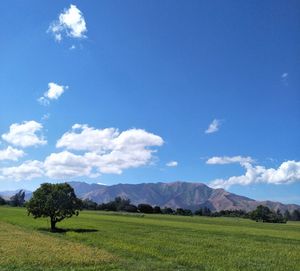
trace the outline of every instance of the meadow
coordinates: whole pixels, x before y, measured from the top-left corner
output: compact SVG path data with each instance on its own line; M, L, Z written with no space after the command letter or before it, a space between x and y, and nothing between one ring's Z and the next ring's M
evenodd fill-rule
M21 270L31 271L36 270L129 270L149 271L156 270L182 270L213 271L218 270L275 271L295 271L300 270L300 222L289 222L285 224L275 224L259 223L245 219L233 218L191 217L168 215L132 215L95 211L82 211L79 216L60 222L57 226L65 231L58 233L52 233L48 232L49 224L48 219L34 219L26 214L26 208L0 207L0 271Z

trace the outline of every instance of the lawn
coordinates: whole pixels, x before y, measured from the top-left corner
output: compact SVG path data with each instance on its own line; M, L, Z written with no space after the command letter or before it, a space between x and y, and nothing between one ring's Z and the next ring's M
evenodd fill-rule
M269 270L295 271L300 270L300 223L290 222L286 224L275 224L257 223L246 219L224 218L188 217L161 215L129 215L92 211L83 211L79 216L63 221L57 225L66 231L62 233L52 233L48 232L49 222L45 219L34 219L28 216L24 208L0 207L0 270L118 270L204 270L208 271L217 270L256 270L260 271Z

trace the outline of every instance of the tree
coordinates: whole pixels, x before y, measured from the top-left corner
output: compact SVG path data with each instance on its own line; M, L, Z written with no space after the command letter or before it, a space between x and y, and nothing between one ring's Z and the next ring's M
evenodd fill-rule
M291 215L289 211L290 210L286 210L284 214L285 221L286 219L287 221L291 219Z
M6 203L6 202L0 195L0 205L5 205Z
M255 210L249 213L249 217L253 220L265 222L274 223L286 223L286 220L279 210L275 211L277 212L271 211L268 207L261 205L259 205Z
M119 197L116 197L114 201L115 202L116 210L119 211L125 211L126 206L130 205L130 199L123 198Z
M131 212L134 213L138 211L138 209L135 205L129 204L130 205L126 205L123 210L123 211L127 212Z
M194 212L195 215L202 216L203 215L203 211L202 208L199 209Z
M153 207L151 205L147 204L139 204L138 206L138 210L143 213L153 213Z
M82 201L82 207L83 209L92 210L97 210L97 203L89 199L86 199Z
M130 199L123 198L119 197L116 197L114 200L109 202L100 204L97 208L100 210L115 211L127 211L128 208L126 207L131 206L130 201ZM133 209L129 207L130 211L131 210Z
M197 210L196 210L194 214L196 215L203 216L211 216L212 212L211 211L208 207L204 206L205 207L200 208Z
M24 205L25 201L25 192L24 190L20 190L20 191L10 198L10 204L15 207L20 207Z
M187 216L191 216L193 215L192 211L188 209L178 208L176 209L176 213L174 214L178 215Z
M153 209L153 213L160 214L162 213L160 206L155 206Z
M66 218L69 218L75 215L77 216L82 208L82 201L76 197L74 190L70 185L66 183L56 184L44 183L34 192L32 197L27 204L28 215L32 215L35 219L41 217L49 217L51 225L51 231L56 231L56 223L61 221Z
M166 207L162 209L162 213L165 214L174 214L174 210L172 208Z
M262 205L258 205L260 206L257 206L256 210L255 210L250 213L250 217L252 220L256 220L258 223L258 221L267 222L269 219L270 213L271 215L271 210L267 207Z
M295 210L292 212L291 219L291 220L296 221L300 221L300 210Z

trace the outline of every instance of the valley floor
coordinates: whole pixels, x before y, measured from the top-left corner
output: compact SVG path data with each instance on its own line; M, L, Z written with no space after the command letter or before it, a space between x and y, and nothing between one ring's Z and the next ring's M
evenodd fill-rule
M66 231L62 233L51 233L47 230L50 223L45 219L36 220L26 214L26 209L22 208L0 207L0 271L21 270L27 271L40 270L137 270L141 271L164 270L188 270L207 271L220 270L295 271L300 270L300 223L292 222L285 224L275 224L257 223L246 219L224 218L188 217L161 215L131 215L92 211L82 211L79 216L62 222L57 225Z

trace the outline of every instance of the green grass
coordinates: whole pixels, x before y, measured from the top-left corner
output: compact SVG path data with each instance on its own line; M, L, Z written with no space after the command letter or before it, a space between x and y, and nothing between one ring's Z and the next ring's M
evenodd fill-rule
M26 215L26 210L21 208L0 207L0 270L125 270L203 270L207 271L218 270L252 270L263 271L270 270L295 271L300 270L300 224L295 222L286 224L275 224L257 223L249 220L230 218L183 217L178 216L156 215L135 216L93 211L83 211L79 216L60 222L57 226L68 230L64 233L48 233L49 222L45 219L36 220Z

